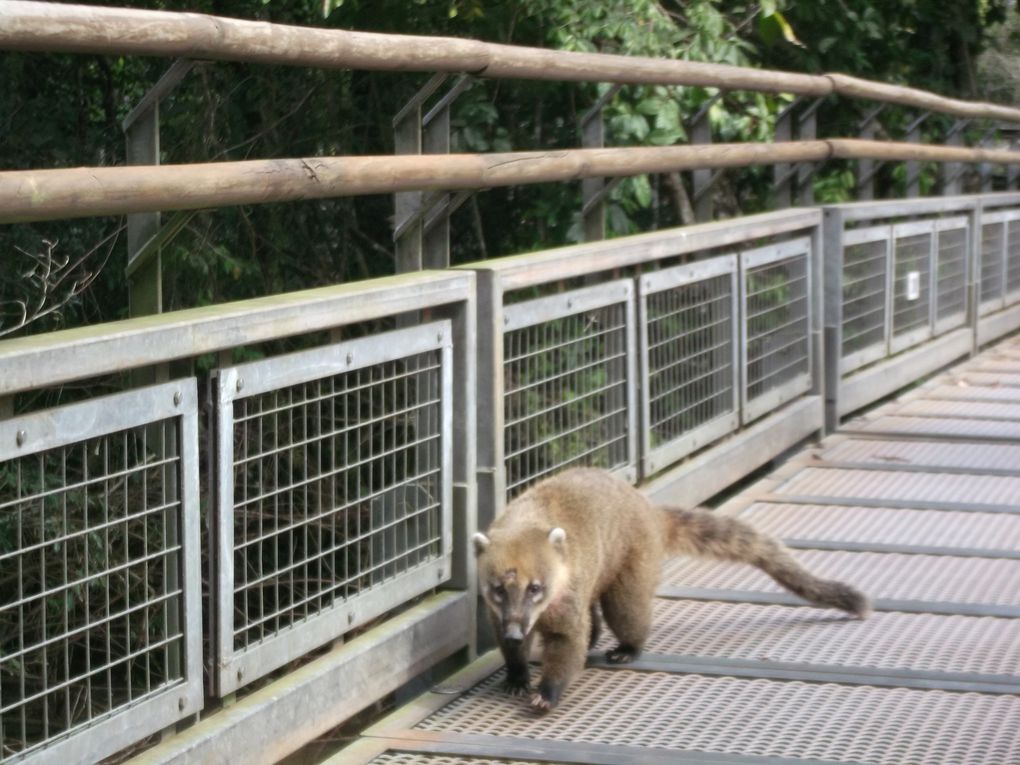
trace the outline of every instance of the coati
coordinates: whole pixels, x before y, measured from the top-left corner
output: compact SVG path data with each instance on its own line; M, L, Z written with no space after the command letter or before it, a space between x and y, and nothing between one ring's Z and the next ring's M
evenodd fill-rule
M486 533L474 534L480 585L506 666L505 688L514 696L531 692L528 659L535 634L541 634L543 644L542 677L529 703L537 712L546 712L555 707L572 678L583 668L587 653L600 635L598 610L620 643L605 656L610 663L625 663L638 657L649 634L653 600L663 559L670 554L691 554L750 563L802 598L818 605L840 609L864 619L870 612L869 599L846 583L819 579L802 567L782 543L739 520L705 511L655 507L644 495L621 479L599 469L573 468L540 482L508 504Z

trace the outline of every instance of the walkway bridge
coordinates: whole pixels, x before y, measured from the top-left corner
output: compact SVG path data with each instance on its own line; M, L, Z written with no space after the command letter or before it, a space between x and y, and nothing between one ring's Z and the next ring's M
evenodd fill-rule
M715 763L741 765L849 762L986 764L1020 762L1016 724L1020 716L1020 519L1020 446L1017 441L1020 394L1020 343L1015 338L953 368L893 402L847 422L837 433L806 449L717 509L786 539L813 570L855 582L874 596L876 613L863 623L807 606L748 566L677 560L666 565L647 654L625 667L606 665L597 653L613 646L604 638L583 676L554 714L539 718L500 690L501 660L495 651L367 730L358 742L327 763L420 763L554 762L563 763Z
M428 157L419 153L457 87L424 119L422 105L440 87L434 80L397 121L397 142L419 155L0 172L0 224L132 212L129 271L159 309L159 251L196 208L361 193L396 193L398 261L408 274L0 341L0 762L276 762L407 684L439 681L443 662L469 668L369 732L338 760L441 763L474 761L1016 763L1018 616L1016 346L1007 338L1020 328L1020 194L1012 188L1015 151L813 138L807 113L799 113L800 141L749 146L711 145ZM587 670L556 715L537 720L492 691L497 663L480 653L470 535L527 485L569 465L592 464L617 472L661 501L693 505L718 497L807 443L819 443L721 507L787 539L815 570L856 583L877 599L878 614L861 624L799 606L748 570L678 560L666 566L650 653L630 668ZM19 50L174 55L331 67L390 68L413 48L406 69L778 90L813 97L869 98L971 118L1020 121L1020 112L832 75L820 77L603 56L537 53L491 45L290 29L225 19L6 0L0 7L0 47ZM448 251L448 216L466 189L583 179L587 233L599 238L608 177L669 170L704 172L752 164L775 165L777 198L800 197L790 209L445 268ZM943 196L813 206L810 173L832 155L864 162L946 162ZM130 157L157 164L158 105L188 71L178 61L126 122ZM860 412L940 372L943 376L859 420ZM975 193L961 194L954 165L977 166ZM160 225L157 211L180 210Z

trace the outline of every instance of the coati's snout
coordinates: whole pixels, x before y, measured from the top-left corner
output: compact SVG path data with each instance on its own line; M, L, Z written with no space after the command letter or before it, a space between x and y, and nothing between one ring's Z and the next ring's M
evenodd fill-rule
M566 533L558 527L549 532L533 535L529 543L522 545L519 537L511 544L503 544L498 535L491 538L481 533L475 534L473 540L478 561L480 589L493 617L492 621L501 641L510 644L521 644L531 631L540 615L553 601L566 580L563 554Z

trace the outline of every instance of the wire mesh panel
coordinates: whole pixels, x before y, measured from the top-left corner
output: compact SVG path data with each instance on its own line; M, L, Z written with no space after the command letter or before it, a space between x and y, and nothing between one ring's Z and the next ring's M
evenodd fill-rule
M1005 285L1007 305L1020 301L1020 211L1011 211L1010 218L1006 224L1006 243L1005 248L1006 266Z
M889 294L891 229L888 225L845 231L843 236L842 309L842 345L841 371L845 374L873 361L883 358L888 354L889 320Z
M737 258L730 255L649 274L641 278L640 309L642 380L646 381L647 392L642 401L645 475L649 475L733 430L739 426L738 335L738 307Z
M197 459L196 384L190 379L101 398L0 422L0 647L0 762L14 762L35 754L40 761L79 762L99 760L199 710L202 702Z
M968 219L963 216L935 221L936 242L935 299L935 333L941 333L965 325L968 305L968 291L967 287L969 239Z
M981 218L982 224L980 279L980 312L982 316L1003 306L1005 281L1004 274L1006 235L1006 217L1003 212L982 214Z
M218 425L219 510L218 691L228 692L436 586L449 576L452 524L451 506L452 352L450 323L441 321L221 370L219 377Z
M741 253L741 281L743 310L741 359L744 384L742 394L743 420L748 422L811 389L811 357L810 240L804 238Z
M929 339L932 334L932 311L931 288L934 238L934 221L920 221L911 223L900 224L893 226L893 271L890 352L894 353Z
M529 485L568 466L585 465L621 471L634 481L636 458L636 359L634 289L631 280L622 280L504 306L504 460L508 500Z

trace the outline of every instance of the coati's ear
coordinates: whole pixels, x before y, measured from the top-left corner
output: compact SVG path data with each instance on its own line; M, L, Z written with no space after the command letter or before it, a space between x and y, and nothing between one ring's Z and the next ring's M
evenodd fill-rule
M474 546L476 556L480 555L487 549L490 544L490 540L485 534L478 532L473 535L472 539Z
M566 542L566 532L561 527L556 527L551 530L548 536L548 539L555 549L562 552L564 550Z

